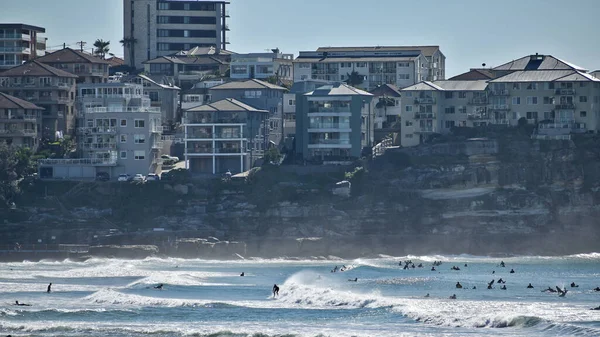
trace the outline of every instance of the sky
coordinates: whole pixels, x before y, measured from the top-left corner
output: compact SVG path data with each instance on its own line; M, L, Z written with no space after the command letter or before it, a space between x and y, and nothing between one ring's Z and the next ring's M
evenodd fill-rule
M229 0L230 50L240 53L260 52L277 47L283 52L297 55L299 51L314 50L320 46L438 45L446 57L446 72L449 77L483 65L496 66L530 54L549 54L591 70L600 69L600 24L599 20L600 0L509 0L493 1L471 0L431 0L425 1L379 0ZM1 0L0 22L23 23L45 27L49 47L60 48L63 43L76 48L75 42L83 40L89 50L97 38L111 41L111 52L118 56L123 56L123 49L117 42L123 38L122 0Z

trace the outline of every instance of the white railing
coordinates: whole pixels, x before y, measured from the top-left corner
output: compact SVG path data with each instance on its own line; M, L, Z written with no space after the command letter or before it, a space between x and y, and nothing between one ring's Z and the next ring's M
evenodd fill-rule
M103 150L110 149L116 149L116 143L84 143L83 146L84 149L93 150L99 149Z
M38 163L42 165L116 165L118 159L114 158L82 158L80 159L39 159Z
M509 105L505 104L495 104L497 105L492 105L491 104L490 109L495 110L509 110Z
M571 135L570 134L562 135L546 135L534 134L536 135L532 135L532 139L541 140L569 140L571 139Z
M0 129L0 134L7 134L26 135L35 135L36 133L36 131L31 129Z
M117 128L115 127L82 127L78 128L78 133L83 134L113 134L117 132Z
M92 107L86 109L86 113L96 113L119 112L148 112L159 113L161 112L160 108L156 107L117 107Z

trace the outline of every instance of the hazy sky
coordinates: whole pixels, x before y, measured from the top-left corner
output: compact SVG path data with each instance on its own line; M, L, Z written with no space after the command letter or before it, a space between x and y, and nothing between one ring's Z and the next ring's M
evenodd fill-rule
M533 53L550 54L591 70L600 69L600 23L599 18L600 0L495 0L431 0L425 1L379 0L230 0L230 49L236 52L257 52L276 47L285 52L297 53L301 50L313 50L320 46L409 45L439 45L447 58L446 66L448 77L485 63L489 66L496 65ZM1 0L0 22L19 22L46 27L49 46L71 45L80 40L88 42L88 49L98 37L112 42L111 52L122 57L123 51L118 42L123 36L122 0Z

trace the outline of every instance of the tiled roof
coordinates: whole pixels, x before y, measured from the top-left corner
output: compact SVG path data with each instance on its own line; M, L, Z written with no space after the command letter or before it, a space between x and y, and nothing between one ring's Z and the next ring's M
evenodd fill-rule
M313 91L305 94L305 96L354 96L358 95L363 96L373 96L372 94L362 90L355 88L344 83L336 83L336 84L321 86L323 87L319 87Z
M272 84L261 80L255 79L249 79L251 80L239 81L233 81L212 87L211 90L217 90L238 89L269 89L287 91L287 89L283 87Z
M0 109L27 109L44 110L43 108L29 102L13 96L0 92Z
M236 111L242 111L253 112L268 113L268 111L266 110L257 109L247 104L241 102L235 99L227 98L222 100L207 104L198 106L185 111L191 112L214 111L223 111L227 112Z
M36 59L38 61L44 63L89 63L108 64L111 63L98 57L76 50L67 47L63 49L45 55Z
M491 83L500 82L546 82L562 80L563 81L595 81L593 76L578 71L570 70L539 70L535 71L516 71L490 81ZM570 78L568 80L564 78Z
M526 70L576 70L587 71L585 69L549 55L529 55L524 57L523 57L493 68L495 70L509 70L513 71Z
M375 96L384 96L400 97L401 95L400 90L395 86L391 84L386 84L379 86L369 92Z
M51 66L40 62L36 60L34 60L7 70L1 73L0 72L0 76L5 77L38 76L55 76L64 77L77 78L77 76L73 74L60 69L55 68Z
M319 47L316 52L336 52L359 51L403 51L418 50L422 52L424 56L431 56L437 51L439 51L439 46L372 46L368 47Z

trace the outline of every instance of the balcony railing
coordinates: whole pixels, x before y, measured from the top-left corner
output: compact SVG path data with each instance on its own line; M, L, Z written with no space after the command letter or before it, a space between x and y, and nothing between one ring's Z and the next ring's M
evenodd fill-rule
M431 133L436 132L436 128L433 126L421 126L423 127L419 127L417 130L418 133Z
M36 122L37 118L34 116L18 115L16 116L0 116L0 121L3 122Z
M96 113L119 112L148 112L161 113L160 108L154 107L117 107L119 108L111 107L91 107L93 108L88 108L86 109L86 113Z
M241 148L217 148L216 151L216 153L225 154L231 154L242 153L242 152Z
M37 161L41 165L74 165L91 166L98 165L96 166L105 165L117 165L117 160L116 156L111 158L93 158L71 159L41 159Z
M508 89L501 89L499 90L492 90L490 91L490 95L495 96L508 96L509 94L509 93Z
M556 89L555 92L556 95L575 95L575 90L573 89L566 89L558 88L560 89Z
M81 127L79 128L78 129L78 133L83 134L116 134L118 128L114 127Z
M115 150L116 148L116 143L84 143L82 147L86 150Z
M212 133L188 133L187 135L187 139L212 139L213 137Z
M211 148L198 148L188 147L186 151L187 154L209 154L214 153L213 149Z
M496 105L491 105L490 108L492 110L509 110L510 108L508 104L494 104Z
M575 105L572 103L561 103L563 104L559 104L555 105L555 109L560 110L573 110L575 109Z
M309 109L309 113L326 113L337 112L341 113L345 112L350 113L352 109L348 106L349 107L337 107L323 108L325 107L317 108L311 108Z
M488 99L485 97L482 97L478 98L474 98L468 102L470 103L468 104L475 105L483 105L488 103Z
M38 133L35 130L31 129L0 129L0 135L19 136L34 136Z
M20 53L24 51L24 50L29 48L24 47L0 47L0 52L10 53L14 52L15 53Z
M414 101L415 104L435 104L436 101L435 98L431 97L416 97Z
M340 145L348 145L350 144L350 140L344 139L314 139L310 140L309 145L321 144Z
M348 123L313 123L309 124L309 129L350 129L350 124Z
M419 120L420 119L434 119L436 118L436 114L432 113L415 113L415 119Z
M162 126L152 125L154 126L150 126L150 132L153 133L162 133L163 131L163 126Z
M155 141L157 142L152 143L152 149L162 149L163 147L163 142L159 141Z

